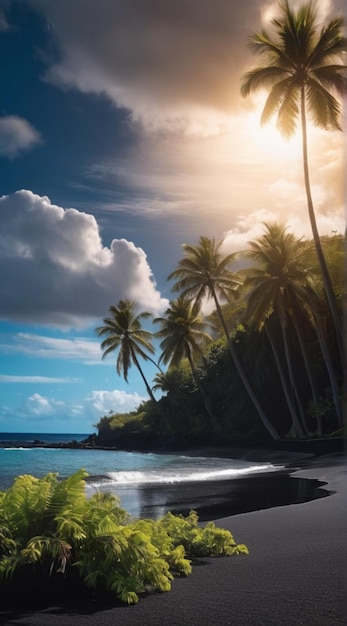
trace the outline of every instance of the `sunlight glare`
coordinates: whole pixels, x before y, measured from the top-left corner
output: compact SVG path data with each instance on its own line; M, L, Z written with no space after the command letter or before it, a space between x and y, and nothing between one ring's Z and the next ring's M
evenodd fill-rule
M269 122L261 126L259 112L248 113L248 130L247 134L258 156L267 159L269 158L284 161L300 158L301 154L301 136L300 129L289 139L284 138L276 126L275 120Z
M264 6L261 10L262 22L266 25L271 22L273 18L274 18L276 13L278 13L278 3L276 2L270 2L270 3Z

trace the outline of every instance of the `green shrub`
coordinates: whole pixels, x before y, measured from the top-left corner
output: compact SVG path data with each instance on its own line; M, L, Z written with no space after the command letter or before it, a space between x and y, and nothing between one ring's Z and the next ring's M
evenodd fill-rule
M25 590L38 590L43 597L49 589L73 588L74 584L81 588L91 588L94 594L110 593L116 598L127 604L137 603L140 594L148 590L170 591L173 575L188 575L191 571L191 560L194 556L247 554L249 550L243 545L237 545L229 531L220 529L210 522L204 528L199 526L197 514L192 511L186 518L168 513L159 520L143 520L131 521L126 513L119 505L119 500L111 494L98 493L87 499L85 493L85 480L87 473L82 469L60 482L57 475L52 473L41 479L27 475L19 476L8 490L0 493L0 591L3 598L11 587L15 589L17 601Z

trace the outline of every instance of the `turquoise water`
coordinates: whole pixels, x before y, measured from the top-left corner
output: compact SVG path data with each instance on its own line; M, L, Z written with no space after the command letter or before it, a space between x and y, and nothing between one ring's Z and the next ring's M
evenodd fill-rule
M89 474L86 485L86 495L91 495L97 491L108 491L120 497L121 505L132 515L138 517L146 514L143 509L144 493L148 502L149 493L152 502L155 498L156 515L164 513L169 493L177 492L184 486L193 485L190 491L194 497L194 484L205 482L213 493L213 485L218 481L226 481L258 473L273 471L279 469L270 463L254 463L242 460L200 457L191 457L183 455L171 454L136 453L110 450L27 447L15 447L22 442L26 446L37 439L46 443L64 442L74 440L81 441L88 436L84 434L74 435L48 435L40 433L31 434L3 433L0 437L0 491L9 488L17 476L23 474L30 474L39 478L44 476L49 472L57 472L62 479L83 467Z

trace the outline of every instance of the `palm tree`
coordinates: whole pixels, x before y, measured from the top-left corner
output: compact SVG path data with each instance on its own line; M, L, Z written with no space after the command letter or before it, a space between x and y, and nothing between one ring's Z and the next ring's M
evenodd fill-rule
M158 372L154 377L153 382L155 383L152 387L153 392L154 391L158 391L159 390L163 392L164 393L166 393L171 390L171 388L169 380L166 372Z
M341 323L331 279L322 248L315 217L310 185L308 161L307 126L306 116L308 111L315 125L325 129L342 130L339 122L340 112L340 104L331 92L341 95L347 91L346 66L340 61L347 48L347 40L342 36L343 18L335 18L318 31L318 19L311 2L299 8L296 12L290 8L288 0L284 0L281 6L281 16L272 20L274 35L262 30L250 37L250 46L253 51L263 56L265 62L244 74L241 92L243 96L260 89L268 89L269 93L262 113L261 122L267 122L275 113L277 117L277 127L287 138L294 133L299 116L301 121L303 166L308 210L316 251L321 269L326 294L333 319L341 358L343 353Z
M222 310L221 302L229 302L231 297L236 295L240 283L230 269L230 265L235 258L235 254L222 255L220 249L223 242L216 243L214 239L210 239L206 237L200 237L199 244L195 246L188 244L183 244L184 256L179 262L178 268L169 275L168 280L174 279L176 281L173 287L173 291L180 291L184 297L194 299L196 303L200 303L204 297L213 299L219 319L222 325L234 364L248 394L254 405L265 428L274 439L279 439L279 436L262 409L245 373L233 342L230 336Z
M116 369L119 376L123 376L126 382L128 382L128 371L132 364L135 364L144 382L148 394L153 402L157 402L147 381L138 359L140 357L145 360L149 360L158 367L154 360L149 356L148 352L154 355L155 351L151 341L152 333L142 328L141 320L150 317L150 313L147 312L135 313L135 302L128 300L120 300L117 306L111 305L109 309L111 316L103 319L104 325L96 328L98 336L106 336L101 345L101 349L104 350L102 358L104 358L110 353L118 350L118 357L116 363Z
M206 332L208 325L204 323L199 314L200 307L198 303L192 304L185 296L180 296L175 300L171 301L164 317L156 318L153 322L161 324L161 329L155 334L163 340L160 345L162 352L159 361L172 367L178 366L185 357L188 360L192 373L194 379L199 389L204 401L205 407L211 421L213 422L214 416L206 393L203 387L195 365L195 358L203 358L203 348L208 342L212 341L212 337Z
M307 294L308 278L310 270L306 263L306 246L291 234L286 232L286 228L278 224L265 224L265 232L258 240L249 242L251 249L244 254L258 263L256 267L245 270L246 275L245 286L251 288L248 298L247 313L248 319L253 320L260 330L264 325L273 312L278 317L281 329L289 384L289 390L286 375L282 368L277 352L276 345L273 340L267 324L265 328L273 350L287 402L296 432L300 436L304 435L302 427L297 415L296 404L303 418L303 413L295 382L290 349L287 335L290 308L300 300L307 301ZM297 325L297 330L300 336L300 331ZM305 422L303 422L306 431Z
M317 335L321 351L329 377L336 414L338 426L342 428L343 422L343 416L337 379L335 373L333 364L328 346L328 342L326 338L326 320L327 322L326 300L321 298L317 291L312 287L309 286L307 290L307 297L306 302L304 305L307 317L315 330Z

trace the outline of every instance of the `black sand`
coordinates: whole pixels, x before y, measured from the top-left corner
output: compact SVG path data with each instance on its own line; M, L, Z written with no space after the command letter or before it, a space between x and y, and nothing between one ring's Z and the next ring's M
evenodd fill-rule
M298 500L296 504L270 503L269 508L218 518L218 507L209 511L208 517L216 519L218 525L231 530L237 542L246 543L250 550L250 556L199 560L195 565L191 576L173 581L172 592L149 594L141 598L138 605L114 607L96 606L91 602L88 606L60 607L47 606L36 611L14 610L0 613L0 623L8 625L37 626L220 626L230 624L236 626L251 625L256 626L287 625L330 626L347 624L345 597L346 593L347 541L347 506L346 465L343 455L333 455L307 461L304 469L294 473L294 477L320 480L326 496L304 502ZM260 477L248 480L248 500L262 489ZM263 495L268 491L269 483L263 483ZM195 485L195 489L204 492L204 485Z

